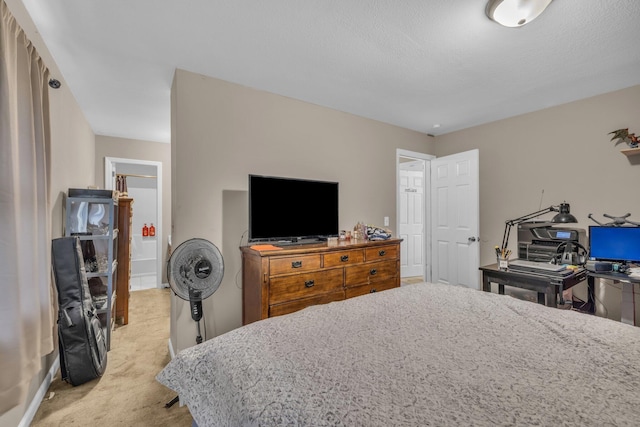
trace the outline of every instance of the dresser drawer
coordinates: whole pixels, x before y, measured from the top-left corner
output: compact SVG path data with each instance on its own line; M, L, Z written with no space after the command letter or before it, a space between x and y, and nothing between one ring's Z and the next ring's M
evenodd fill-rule
M370 293L378 292L398 287L397 281L396 277L382 280L383 281L376 282L369 284L352 287L346 289L346 298L350 298Z
M336 252L329 253L324 255L324 267L335 267L352 264L361 263L364 261L364 252L361 250L352 250L348 251L344 251Z
M297 273L316 269L320 268L321 262L321 254L314 254L312 255L304 255L284 257L274 257L269 260L270 275L273 276L282 274Z
M398 245L389 245L387 246L380 246L373 248L367 248L365 254L365 259L367 262L372 261L388 259L398 259Z
M271 305L283 302L319 295L343 288L343 268L332 269L312 272L271 278L269 290L269 301Z
M269 306L269 317L277 316L291 313L313 305L324 304L331 302L345 300L345 294L344 290L340 290L314 297L297 300Z
M376 262L353 266L349 266L345 268L345 285L348 286L360 285L382 280L397 276L397 260L390 260L388 261Z

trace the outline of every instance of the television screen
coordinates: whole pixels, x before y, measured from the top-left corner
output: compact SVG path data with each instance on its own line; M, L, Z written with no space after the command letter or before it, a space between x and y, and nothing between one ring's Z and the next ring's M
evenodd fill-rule
M624 262L640 262L640 227L621 227L599 226L589 226L589 241L590 257L597 260Z
M338 215L338 183L322 181L253 175L249 175L249 241L293 241L307 239L319 239L338 235L339 230Z

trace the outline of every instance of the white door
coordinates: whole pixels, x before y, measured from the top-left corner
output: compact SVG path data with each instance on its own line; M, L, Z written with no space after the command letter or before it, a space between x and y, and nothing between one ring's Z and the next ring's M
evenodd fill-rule
M431 162L432 226L432 281L447 284L458 284L479 290L479 197L478 193L479 167L479 154L478 149L434 159Z
M403 239L401 245L401 277L424 276L425 263L424 256L424 211L425 203L424 199L425 169L424 160L418 160L401 164L399 187L399 237Z

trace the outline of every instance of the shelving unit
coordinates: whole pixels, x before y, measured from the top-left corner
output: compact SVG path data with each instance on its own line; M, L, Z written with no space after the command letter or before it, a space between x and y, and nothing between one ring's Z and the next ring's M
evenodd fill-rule
M115 318L115 311L117 272L118 230L117 225L118 201L111 196L111 192L100 190L96 191L96 195L91 194L91 190L83 190L89 195L75 196L76 192L70 189L66 199L65 236L79 236L85 257L85 269L90 291L105 333L108 351L110 347L110 340Z

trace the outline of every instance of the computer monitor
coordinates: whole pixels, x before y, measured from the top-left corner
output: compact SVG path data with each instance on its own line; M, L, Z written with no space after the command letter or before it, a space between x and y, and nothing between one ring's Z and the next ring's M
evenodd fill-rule
M631 227L625 226L621 227L603 226L589 226L589 242L590 258L595 260L619 262L640 262L640 227Z

